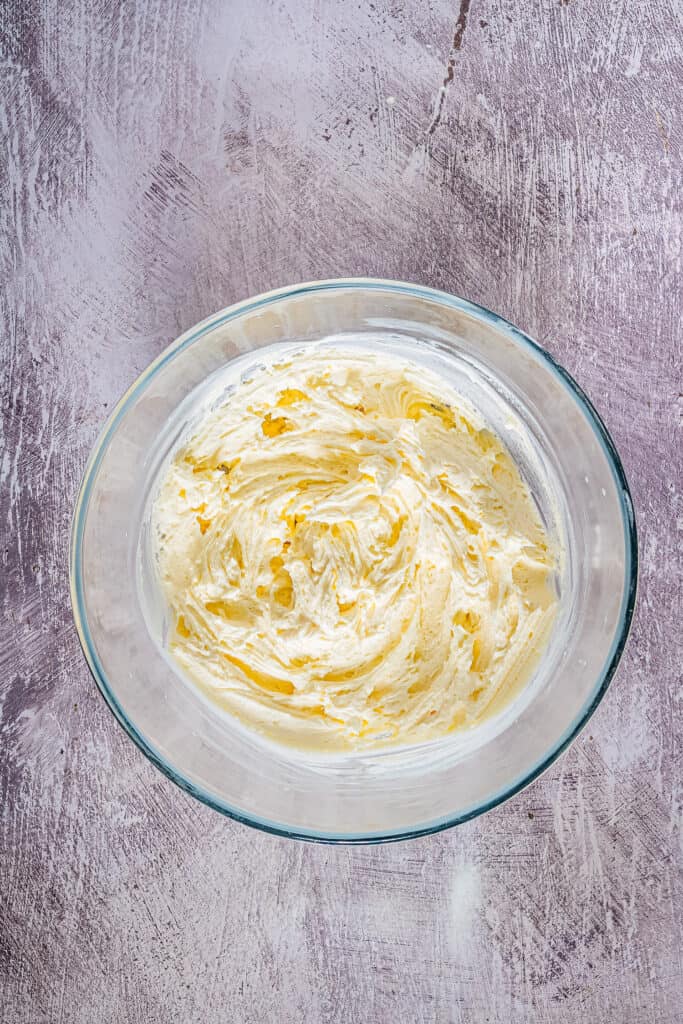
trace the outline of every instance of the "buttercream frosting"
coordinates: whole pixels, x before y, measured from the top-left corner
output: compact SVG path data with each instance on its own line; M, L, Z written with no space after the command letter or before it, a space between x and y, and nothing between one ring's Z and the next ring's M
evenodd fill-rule
M154 503L153 524L159 578L170 617L169 651L182 671L212 701L261 734L305 750L345 751L381 744L405 744L438 738L475 724L510 700L529 678L547 639L557 608L555 551L527 486L505 446L470 405L437 376L405 359L351 349L312 348L257 371L200 419L167 465Z

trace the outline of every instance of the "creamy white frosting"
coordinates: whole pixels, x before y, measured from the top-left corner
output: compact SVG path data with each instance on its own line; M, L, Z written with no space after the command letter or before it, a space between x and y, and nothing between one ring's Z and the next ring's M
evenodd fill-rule
M504 446L469 405L436 376L406 360L357 350L320 348L302 352L238 385L221 406L207 413L167 467L152 511L159 576L172 621L169 649L181 669L211 700L262 734L303 749L345 750L385 743L410 743L436 738L473 724L511 699L529 677L547 639L558 604L553 581L558 562L527 486Z

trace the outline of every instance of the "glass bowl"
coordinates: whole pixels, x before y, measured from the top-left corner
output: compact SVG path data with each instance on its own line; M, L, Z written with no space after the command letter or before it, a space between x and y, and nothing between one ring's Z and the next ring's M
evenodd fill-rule
M116 406L90 457L75 509L71 541L71 591L75 622L87 661L104 698L127 733L158 768L189 793L232 818L280 835L329 842L378 842L419 836L468 820L512 796L546 769L585 725L605 693L622 653L634 609L637 574L637 542L631 498L619 457L599 416L571 377L537 344L493 312L453 296L415 285L375 280L338 280L289 287L228 307L185 333L152 363ZM566 552L558 574L559 610L550 641L530 681L512 703L474 729L426 744L325 756L299 752L259 737L211 704L181 676L164 647L165 621L149 551L149 506L156 476L207 395L219 395L226 376L271 357L267 346L328 343L353 345L397 351L443 375L475 405L507 444L531 490L548 527Z

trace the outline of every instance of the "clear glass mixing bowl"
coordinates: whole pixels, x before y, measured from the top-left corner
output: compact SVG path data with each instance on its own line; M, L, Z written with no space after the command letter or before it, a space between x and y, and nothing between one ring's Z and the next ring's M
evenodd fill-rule
M586 723L607 689L625 644L634 606L637 574L637 545L632 503L619 457L599 416L570 376L541 348L502 318L463 299L418 286L374 280L342 280L301 285L266 294L223 310L181 336L138 379L113 412L91 456L76 505L71 542L71 592L76 625L88 664L106 701L131 738L159 769L191 794L234 819L283 835L329 842L376 842L422 835L459 823L490 809L522 788L552 763ZM297 348L326 339L399 352L443 375L479 408L508 445L531 489L545 521L567 552L558 575L560 607L553 634L530 682L510 705L475 729L419 746L328 756L304 754L262 739L210 704L179 673L164 648L165 620L149 552L148 512L156 474L203 401L220 393L225 375L268 358L267 346L287 343Z

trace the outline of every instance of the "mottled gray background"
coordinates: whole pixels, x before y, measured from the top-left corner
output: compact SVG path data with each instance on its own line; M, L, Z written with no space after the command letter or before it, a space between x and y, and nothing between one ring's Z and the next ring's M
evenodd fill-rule
M1 270L2 350L0 757L0 1020L14 1024L117 1022L362 1022L598 1022L667 1024L683 1020L681 831L681 415L681 118L683 10L677 0L412 0L406 3L329 0L0 1ZM180 332L219 307L276 285L343 274L384 276L435 285L483 303L525 328L563 362L595 402L622 453L639 519L642 564L639 600L631 639L614 684L585 733L547 774L509 804L448 834L383 848L319 848L257 834L196 803L156 772L118 728L87 673L70 616L66 544L73 502L89 450L112 404L152 358Z

